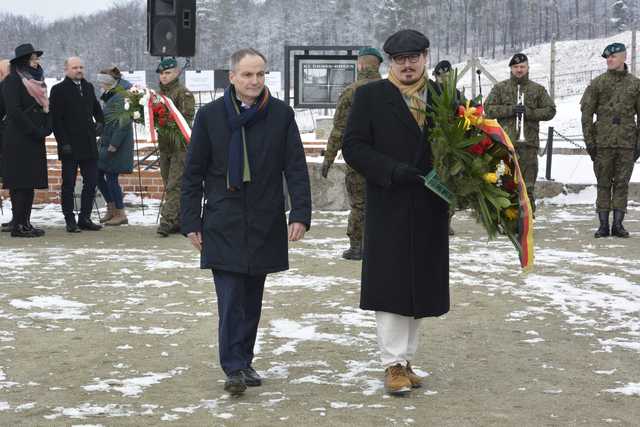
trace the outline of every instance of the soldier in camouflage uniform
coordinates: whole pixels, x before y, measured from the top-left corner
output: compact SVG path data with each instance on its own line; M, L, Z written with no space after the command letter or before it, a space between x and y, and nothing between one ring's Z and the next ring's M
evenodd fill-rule
M382 54L376 48L364 48L358 52L358 74L357 81L345 88L338 101L334 117L334 125L329 137L322 167L322 176L326 179L330 168L342 146L342 136L347 120L356 88L372 81L380 79L379 67L383 60ZM363 225L364 221L365 189L366 185L364 177L357 173L346 164L346 170L345 182L351 210L349 215L347 233L350 240L350 247L342 254L343 258L351 260L362 260Z
M620 43L614 43L606 47L602 55L607 61L607 72L595 78L587 88L581 100L582 126L587 150L594 163L594 170L597 180L597 193L596 208L600 225L595 234L596 238L609 236L609 212L613 208L613 222L610 233L618 237L630 237L622 224L627 207L628 187L634 164L640 154L638 138L640 115L640 80L627 71L625 45ZM593 114L597 114L597 121L593 121Z
M180 226L179 214L180 208L181 183L186 153L186 143L180 138L164 136L159 137L160 167L165 191L164 202L161 209L160 224L156 232L165 238L170 234L179 232ZM193 94L179 82L179 71L177 62L174 58L163 59L156 71L160 76L160 93L170 98L189 124L193 121L195 109L195 100Z
M516 150L532 209L535 213L535 202L534 187L538 173L539 122L551 120L556 114L555 104L543 86L530 80L528 74L529 70L528 59L522 52L514 55L509 63L511 70L510 78L495 85L486 99L485 110L487 117L497 119L500 124L509 136ZM516 115L524 115L524 141L518 141L520 129L516 129ZM520 93L524 95L524 105L518 105L517 100L517 90L519 84Z

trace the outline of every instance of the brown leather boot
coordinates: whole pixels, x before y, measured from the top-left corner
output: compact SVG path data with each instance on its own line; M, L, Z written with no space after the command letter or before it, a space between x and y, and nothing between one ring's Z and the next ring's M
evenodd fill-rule
M111 202L107 204L107 211L105 215L100 219L100 223L105 223L113 218L115 207L115 203Z
M110 220L105 223L106 226L118 226L126 224L128 224L128 219L125 213L125 209L114 209L114 214L111 220Z
M384 386L387 393L393 396L404 396L411 392L412 388L412 384L407 374L406 368L399 364L390 367L385 370L385 377Z
M417 375L412 369L409 361L407 361L407 364L406 369L407 375L411 383L412 388L418 388L422 387L422 380L423 378Z

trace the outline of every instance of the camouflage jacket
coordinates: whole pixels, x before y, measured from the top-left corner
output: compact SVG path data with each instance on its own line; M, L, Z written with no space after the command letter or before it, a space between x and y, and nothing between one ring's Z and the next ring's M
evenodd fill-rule
M628 72L625 64L625 71L608 71L595 78L587 88L581 100L582 122L583 135L587 146L591 146L595 144L600 147L633 148L636 144L638 129L635 116L640 119L640 80ZM594 124L593 118L594 114L598 115Z
M510 79L500 82L495 85L486 99L484 107L487 117L497 119L509 136L515 147L519 145L517 141L519 136L516 127L516 117L512 110L517 102L517 87L519 82L521 91L524 95L525 114L524 119L524 130L525 142L520 145L539 147L539 122L551 120L556 114L555 104L543 86L530 80L527 75L517 80L512 74Z
M176 79L168 84L164 85L160 84L160 93L170 98L189 124L191 127L195 112L195 99L192 93ZM177 145L173 137L159 137L158 145L161 151L171 151L177 146L183 151L187 150L184 144Z
M332 164L336 157L338 152L342 147L342 137L347 121L348 116L353 100L353 96L357 88L375 80L379 80L381 77L378 71L372 68L366 68L358 73L357 81L346 87L339 98L334 116L333 128L328 139L327 147L324 156L325 160Z

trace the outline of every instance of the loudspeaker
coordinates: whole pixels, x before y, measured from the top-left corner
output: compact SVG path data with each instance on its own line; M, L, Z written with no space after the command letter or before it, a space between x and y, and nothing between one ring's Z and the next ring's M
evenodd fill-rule
M191 57L195 55L196 13L196 0L147 0L147 48L151 56L162 56Z

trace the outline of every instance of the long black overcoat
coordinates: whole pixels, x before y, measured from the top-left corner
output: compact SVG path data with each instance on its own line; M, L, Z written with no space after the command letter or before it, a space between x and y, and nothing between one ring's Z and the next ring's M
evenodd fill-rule
M227 186L228 154L231 135L228 123L223 97L199 109L196 116L188 149L182 185L181 210L181 228L183 233L203 232L203 250L201 256L201 267L253 275L266 274L288 269L288 241L282 178L284 173L291 201L289 223L298 222L310 227L311 217L311 202L309 176L303 147L292 109L279 99L271 98L266 117L247 129L246 133L251 179L240 191L228 191ZM203 210L202 203L203 194L206 200Z
M13 70L3 82L2 94L6 110L7 120L3 138L3 154L2 158L3 178L3 187L9 189L43 189L48 188L47 160L44 133L51 133L51 116L43 111L34 98L29 95L20 76Z
M60 160L68 159L81 160L98 160L98 150L96 142L96 124L104 126L104 119L102 109L95 95L94 88L92 84L83 79L81 80L82 94L74 82L67 77L61 82L52 87L50 97L50 105L53 118L53 129L58 146L58 155ZM64 145L71 145L71 155L66 155L61 151Z
M383 311L417 318L441 315L448 312L450 304L449 291L448 204L420 183L403 185L392 183L393 170L401 164L406 164L419 168L425 175L432 169L431 152L428 142L428 125L423 132L415 121L399 90L386 79L366 85L357 89L344 135L343 154L347 163L366 178L365 234L360 307L366 310Z

